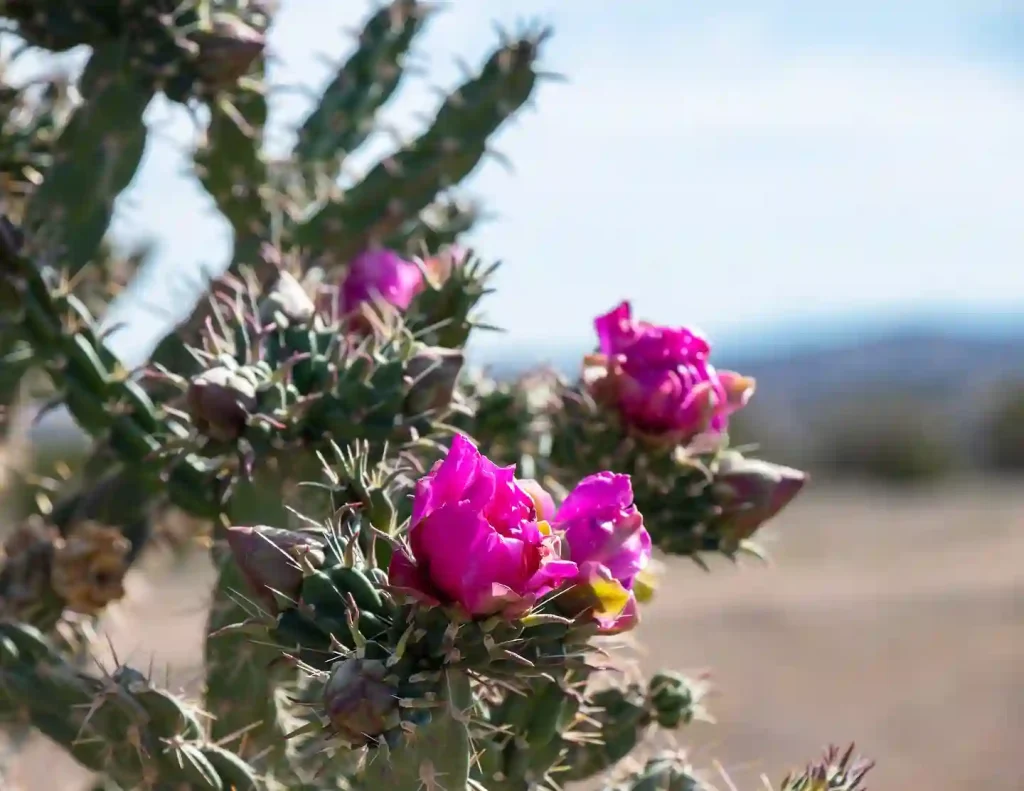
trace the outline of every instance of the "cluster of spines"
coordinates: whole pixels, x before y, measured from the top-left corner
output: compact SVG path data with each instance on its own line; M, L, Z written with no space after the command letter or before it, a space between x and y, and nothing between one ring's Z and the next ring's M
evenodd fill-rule
M873 762L863 760L855 754L855 745L851 744L845 751L841 752L839 748L833 745L828 748L820 760L807 766L804 771L787 776L781 784L780 791L865 791L864 779L874 766Z
M107 776L123 788L154 789L168 787L185 787L202 791L255 790L262 786L254 770L234 753L209 741L200 714L173 695L152 685L144 674L124 665L101 677L90 676L70 665L40 632L23 624L0 621L0 678L3 690L0 705L7 716L21 717L69 751L84 766Z
M333 180L338 176L342 160L364 143L372 130L377 111L391 98L406 70L404 62L414 38L433 11L433 5L413 0L398 0L377 10L367 21L360 32L356 51L338 70L321 95L317 105L300 126L293 154L303 166L316 166L320 176Z
M494 329L481 321L476 311L482 299L495 290L490 286L501 263L487 263L469 251L454 251L441 247L439 255L452 257L459 256L461 260L451 263L444 277L436 280L429 271L426 277L426 287L414 300L406 320L410 329L424 343L450 349L462 349L466 344L473 329Z
M35 358L46 367L59 391L60 398L83 429L106 442L125 462L154 466L154 457L169 446L172 440L182 441L188 437L188 428L158 407L104 344L86 307L63 285L52 282L54 273L38 268L22 255L18 231L6 222L0 225L0 264L4 269L0 281L0 301L6 295L13 315L21 314L22 325L30 336ZM209 517L220 513L218 474L206 461L190 453L168 469L162 460L153 472L165 474L169 496L184 509Z
M481 379L474 383L473 414L459 423L471 433L489 437L494 446L488 448L506 463L517 463L527 456L538 471L568 485L583 470L611 469L630 475L636 502L655 546L670 555L687 556L706 569L703 555L720 554L732 558L743 552L760 557L760 551L747 532L732 530L723 515L723 503L732 506L722 494L721 477L727 462L744 461L741 453L728 447L725 436L707 447L654 447L639 440L621 422L619 417L597 403L582 381L570 382L554 372L541 371L523 376L517 383L501 384Z
M261 151L266 105L264 98L250 89L234 91L229 101L211 105L212 118L205 145L196 154L200 179L234 228L235 253L229 272L252 266L264 287L273 284L278 271L258 254L273 225L280 228L276 242L302 251L307 263L337 268L374 241L413 253L426 244L432 251L471 227L480 214L479 207L442 196L470 173L488 152L488 138L529 100L537 79L536 60L548 30L528 31L516 39L506 37L478 75L453 91L425 133L376 166L341 194L333 183L340 161L366 139L379 109L393 93L406 71L403 58L434 6L414 0L394 0L369 18L359 35L356 52L339 69L298 132L298 142L287 161L267 164ZM332 186L327 192L288 189L293 171L315 171ZM154 358L164 362L182 359L177 339L170 335L158 348ZM187 336L196 333L208 311L201 304L180 330ZM465 321L454 322L464 342ZM250 185L265 185L259 192Z
M612 791L714 791L714 787L705 781L694 769L683 752L664 752L647 760L642 769L630 775L620 783L616 785Z
M152 401L146 389L122 368L101 339L85 306L65 289L48 283L47 272L37 269L20 254L13 229L6 226L1 250L7 271L3 282L21 309L37 355L49 368L65 403L83 428L106 441L125 461L152 465L156 474L167 476L175 504L200 516L215 517L222 511L222 502L210 499L197 501L202 492L224 492L224 486L209 486L222 474L225 445L244 438L261 462L290 445L308 446L334 439L345 443L361 435L375 442L427 436L439 416L435 410L403 417L410 389L416 385L406 374L418 354L431 353L396 323L389 337L368 337L357 343L340 342L336 326L299 321L283 328L258 324L258 307L223 322L228 338L207 335L207 341L218 354L201 355L210 368L186 381L167 375L183 384L193 416ZM214 442L204 450L193 434L197 423ZM189 491L178 491L176 482L192 484Z
M59 75L42 83L38 92L28 87L16 88L0 83L0 161L0 185L4 190L3 202L7 211L20 212L19 205L29 197L44 176L53 158L54 146L72 109L71 94L66 77ZM7 69L15 65L21 53L15 53L0 64L0 78L4 77Z
M377 165L338 199L329 200L313 210L293 232L294 242L305 249L328 250L332 263L344 263L371 239L388 239L433 202L441 192L459 182L475 169L488 150L488 138L530 98L536 81L536 58L547 31L527 34L514 41L507 41L492 55L479 74L454 90L442 105L429 127L423 134Z

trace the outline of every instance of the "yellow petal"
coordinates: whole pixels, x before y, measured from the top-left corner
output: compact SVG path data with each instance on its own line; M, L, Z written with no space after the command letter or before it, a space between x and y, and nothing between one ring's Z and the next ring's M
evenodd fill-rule
M658 576L653 570L647 568L637 574L634 579L633 590L638 603L646 603L652 600L656 591L658 583Z
M629 591L616 580L612 579L593 579L588 585L597 604L594 608L595 615L602 617L615 617L623 611L629 601L630 596Z

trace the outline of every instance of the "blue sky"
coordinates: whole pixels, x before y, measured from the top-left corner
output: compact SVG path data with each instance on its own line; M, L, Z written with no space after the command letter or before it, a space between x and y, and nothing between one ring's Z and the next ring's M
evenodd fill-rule
M546 52L546 63L571 81L542 87L535 108L501 134L497 147L514 162L514 174L494 163L483 166L466 185L467 192L484 198L499 217L473 235L482 255L506 262L486 313L517 343L588 343L593 316L629 296L638 312L660 322L697 324L712 335L734 335L784 320L945 308L960 321L1024 305L1024 11L1015 3L986 0L868 0L844 4L805 0L728 0L699 4L665 0L584 2L580 0L454 0L423 36L415 57L428 71L406 85L384 120L411 134L438 99L427 88L457 83L456 54L475 66L495 42L492 24L539 17L557 28ZM117 228L128 235L155 233L164 244L159 269L140 297L166 293L163 279L201 264L214 269L225 261L224 226L186 177L180 152L195 132L183 113L153 106L150 123L160 132ZM367 4L329 0L284 0L271 44L278 57L271 77L279 84L318 86L351 48L344 31L363 19ZM276 101L274 146L287 145L288 130L310 107L293 93ZM137 304L122 315L137 327L130 338L142 344L154 325ZM352 165L363 169L391 145L379 138Z

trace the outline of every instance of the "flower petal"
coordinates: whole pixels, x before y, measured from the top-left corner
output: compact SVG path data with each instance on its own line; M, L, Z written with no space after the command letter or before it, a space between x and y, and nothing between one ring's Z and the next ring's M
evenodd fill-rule
M554 520L556 524L576 519L609 515L632 506L633 494L630 476L604 471L584 477L571 492L558 510Z
M518 488L528 495L535 509L536 519L548 521L553 520L556 510L553 498L536 479L519 479L517 482Z
M640 623L640 614L635 597L630 592L628 600L623 608L615 617L601 617L597 618L600 634L608 636L624 633L635 628Z
M609 619L613 620L621 614L631 598L631 593L616 580L612 578L595 578L587 583L593 596L595 603L593 610L595 617L599 620Z
M435 605L439 603L436 592L428 579L423 575L413 559L403 549L393 553L388 570L389 587L427 604Z
M595 321L595 328L598 335L601 353L611 356L615 354L632 340L634 334L631 319L631 304L627 301L623 301L608 313L598 317Z
M498 583L516 591L524 591L533 570L528 563L530 547L520 540L503 536L495 531L481 514L464 502L443 505L417 526L416 560L421 567L427 566L429 577L435 587L451 600L459 603L472 614L479 614L474 603L489 597L493 584Z

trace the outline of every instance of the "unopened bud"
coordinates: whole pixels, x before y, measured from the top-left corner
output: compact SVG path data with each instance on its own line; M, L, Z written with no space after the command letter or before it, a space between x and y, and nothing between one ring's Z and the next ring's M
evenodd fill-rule
M681 755L668 753L649 760L640 774L634 778L629 787L634 791L707 791L710 787L697 777L694 770Z
M732 451L724 457L715 476L714 488L715 502L721 509L721 514L716 520L717 527L727 529L736 539L743 539L753 534L757 528L779 513L796 497L808 480L807 474L799 470L760 460L750 459Z
M272 290L261 307L261 318L265 323L274 322L279 324L303 324L309 322L317 310L313 300L299 281L288 272L281 272Z
M398 711L397 689L384 681L387 670L384 662L355 658L341 660L334 668L324 688L324 709L335 732L354 746L363 746L383 734L395 724Z
M316 538L306 533L267 526L239 526L227 528L227 540L234 559L253 592L269 606L271 613L276 615L279 611L278 596L283 596L294 601L299 597L306 570L319 568L325 561L324 544Z
M228 87L247 73L253 63L263 53L265 42L264 35L234 16L221 15L213 19L212 30L195 32L193 39L199 48L199 67L202 77L213 87Z
M690 722L694 718L696 697L687 678L675 673L659 672L651 678L648 690L648 700L656 720L662 728L673 729Z
M406 375L410 381L409 390L406 399L406 414L415 415L430 411L441 411L451 403L454 393L465 359L462 351L440 347L427 347L414 356L407 364Z
M216 367L200 373L191 381L186 396L187 405L192 419L199 431L217 441L229 442L235 440L243 433L251 413L257 406L255 383L240 372L224 367Z
M467 258L468 250L458 245L453 244L444 246L437 254L428 258L424 262L424 267L427 272L428 279L433 287L440 288L451 276L453 271L463 266Z

